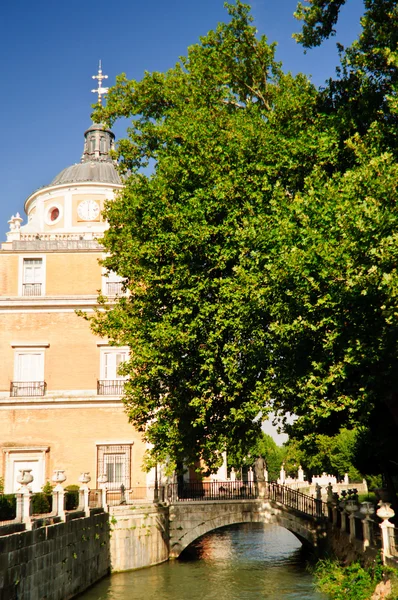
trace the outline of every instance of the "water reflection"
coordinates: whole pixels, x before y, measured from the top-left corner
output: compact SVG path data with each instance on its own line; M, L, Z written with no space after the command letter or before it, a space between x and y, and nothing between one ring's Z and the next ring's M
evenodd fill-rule
M322 600L324 596L314 591L312 578L305 569L306 556L299 541L288 531L275 525L246 524L221 529L203 537L178 560L147 569L114 575L101 582L82 596L84 600L256 600L262 599L285 600Z

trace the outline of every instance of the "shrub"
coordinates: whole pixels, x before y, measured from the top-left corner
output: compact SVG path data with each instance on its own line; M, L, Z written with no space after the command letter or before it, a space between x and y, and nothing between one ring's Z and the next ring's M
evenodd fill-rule
M32 495L32 515L45 514L51 512L52 508L52 495L43 492L39 492Z
M69 485L65 487L66 494L65 509L68 510L74 510L78 508L79 502L79 486L77 485Z
M0 521L13 520L16 516L16 497L13 495L6 495L0 494Z

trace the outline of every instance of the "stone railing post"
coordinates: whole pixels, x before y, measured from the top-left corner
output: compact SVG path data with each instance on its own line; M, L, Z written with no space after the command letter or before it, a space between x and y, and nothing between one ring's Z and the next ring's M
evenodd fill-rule
M379 508L376 513L378 517L382 519L382 523L380 524L382 543L383 562L385 562L385 559L392 556L391 550L390 539L390 533L394 534L394 525L388 520L393 517L394 517L395 513L391 507L390 503L386 502L382 502Z
M363 536L363 550L365 551L370 545L371 536L370 529L370 515L374 514L374 505L370 502L361 502L360 513L364 515L365 518L362 520Z
M21 492L17 492L19 493L16 493L16 521L21 522L23 521L23 495Z
M87 484L92 480L88 472L83 472L79 478L81 485L79 489L79 510L85 511L85 516L90 516L89 501L89 489Z
M25 523L26 527L28 530L32 529L32 523L31 516L32 512L31 501L32 492L26 485L21 489L22 497L22 522Z
M355 515L353 514L349 514L348 518L349 518L350 525L350 529L349 538L351 542L356 538L355 521Z
M21 469L17 478L17 482L22 486L19 491L21 496L19 509L21 517L21 521L25 523L26 529L31 529L32 525L31 514L32 514L31 507L31 497L32 493L28 486L34 479L31 473L31 469Z
M103 508L105 512L108 512L107 499L107 488L106 484L108 480L107 476L104 472L103 474L99 476L97 480L101 491L102 508Z
M346 514L344 507L343 510L341 512L341 531L346 531L346 524L347 512Z
M52 481L56 484L53 490L53 504L52 508L56 515L61 517L62 520L65 520L65 492L62 484L63 484L66 479L65 470L54 470Z

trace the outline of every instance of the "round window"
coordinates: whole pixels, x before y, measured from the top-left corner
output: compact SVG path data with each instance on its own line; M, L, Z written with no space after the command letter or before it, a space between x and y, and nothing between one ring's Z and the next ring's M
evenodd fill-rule
M50 221L52 222L56 221L59 217L60 213L59 208L55 207L51 209L49 213Z

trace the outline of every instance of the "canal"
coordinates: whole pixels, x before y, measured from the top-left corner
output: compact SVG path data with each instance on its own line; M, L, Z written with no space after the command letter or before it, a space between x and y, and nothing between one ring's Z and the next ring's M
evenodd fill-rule
M281 600L326 600L325 596L315 591L312 577L306 568L307 556L298 540L288 531L275 525L243 524L217 530L201 538L194 548L187 549L181 559L138 571L115 574L103 580L79 598L86 600L258 600L264 599Z

